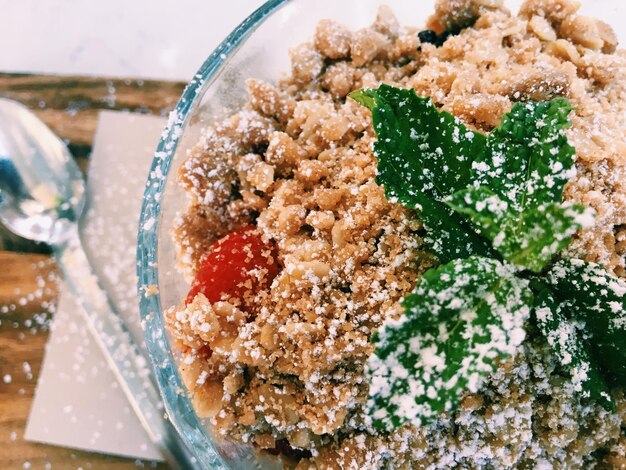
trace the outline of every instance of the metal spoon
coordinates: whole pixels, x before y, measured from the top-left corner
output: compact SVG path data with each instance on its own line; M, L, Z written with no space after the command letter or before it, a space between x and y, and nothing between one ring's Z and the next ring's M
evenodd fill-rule
M85 185L80 171L64 143L26 107L14 101L0 99L0 221L13 232L25 238L49 244L52 248L67 285L80 303L88 326L107 360L128 400L152 441L158 446L165 460L175 468L188 469L195 468L194 461L170 423L164 419L164 409L147 361L98 282L82 247L78 232L78 221L85 204Z

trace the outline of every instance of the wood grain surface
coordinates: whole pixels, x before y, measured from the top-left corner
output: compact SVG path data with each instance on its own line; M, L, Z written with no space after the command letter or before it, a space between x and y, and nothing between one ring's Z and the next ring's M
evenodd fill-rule
M27 442L22 439L44 352L50 322L53 317L58 293L54 280L59 274L46 246L21 239L0 226L0 469L101 469L166 468L165 465L120 458ZM0 97L13 99L27 105L62 138L66 141L82 170L88 172L90 152L99 110L107 109L164 115L172 109L184 88L184 83L135 80L5 74L0 73Z

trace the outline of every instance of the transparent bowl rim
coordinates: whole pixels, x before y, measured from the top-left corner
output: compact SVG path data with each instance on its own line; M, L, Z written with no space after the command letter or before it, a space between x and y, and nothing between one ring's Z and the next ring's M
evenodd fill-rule
M146 183L139 222L137 249L137 267L139 304L146 345L165 408L170 420L185 443L195 457L200 468L227 469L227 465L219 455L212 441L207 434L187 395L180 395L179 390L186 390L176 365L168 340L162 329L164 321L160 295L146 295L145 286L159 286L158 267L158 238L161 210L161 197L165 189L172 161L184 129L194 113L206 90L239 47L273 12L292 0L269 0L256 10L234 29L207 58L187 86L173 111L169 114L169 118L156 149ZM163 349L163 341L169 344ZM186 419L182 419L183 412Z

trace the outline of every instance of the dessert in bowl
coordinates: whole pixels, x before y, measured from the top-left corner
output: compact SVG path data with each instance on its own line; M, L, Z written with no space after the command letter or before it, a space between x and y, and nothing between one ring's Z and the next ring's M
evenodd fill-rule
M624 137L624 55L609 24L578 14L578 4L567 0L528 0L517 14L492 0L439 0L431 15L416 13L425 5L321 2L314 14L300 2L270 2L221 45L187 89L163 136L148 183L140 234L140 285L148 287L142 301L147 339L168 412L204 467L223 465L239 468L258 463L306 468L411 468L560 466L578 468L623 458L620 410L623 406L621 357L625 238Z

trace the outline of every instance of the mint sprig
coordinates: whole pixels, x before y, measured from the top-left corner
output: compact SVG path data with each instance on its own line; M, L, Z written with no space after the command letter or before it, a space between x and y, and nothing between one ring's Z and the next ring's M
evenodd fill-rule
M427 98L419 98L414 91L382 85L377 89L354 92L349 96L370 109L378 138L373 149L378 159L378 183L384 186L387 197L419 212L427 231L426 240L443 265L425 273L415 290L402 301L405 313L399 320L387 320L372 337L376 349L366 368L371 384L367 407L375 427L388 430L409 422L420 426L433 420L441 411L453 412L465 392L475 392L500 362L514 355L524 336L524 327L530 317L538 326L582 397L592 398L611 410L615 405L609 387L626 383L626 284L599 267L576 260L565 260L552 264L577 230L593 222L593 214L582 206L563 203L563 188L573 173L574 151L565 134L572 108L566 99L515 104L500 126L487 136L471 130L449 113L438 111Z

